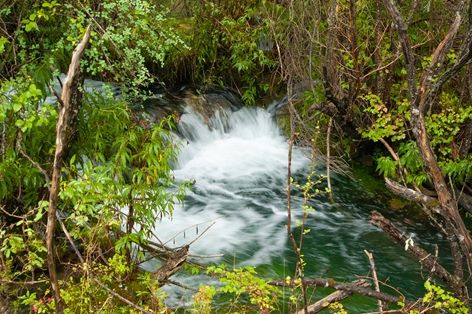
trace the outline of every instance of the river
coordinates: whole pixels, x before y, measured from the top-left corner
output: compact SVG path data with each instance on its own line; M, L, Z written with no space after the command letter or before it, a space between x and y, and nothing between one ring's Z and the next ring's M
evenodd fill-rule
M268 279L294 276L295 255L287 236L287 197L286 193L288 141L281 133L269 111L259 108L244 108L236 112L221 111L207 125L203 118L190 109L180 118L178 139L183 145L174 173L177 180L194 180L193 189L187 193L183 206L176 207L172 218L164 218L155 231L161 241L172 247L176 247L190 243L190 254L208 258L192 257L195 261L209 265L224 263L231 267L255 266L260 275ZM373 253L379 279L404 294L407 298L416 299L424 294L420 264L390 239L379 229L369 224L369 215L375 209L386 216L417 244L431 250L436 242L440 245L439 254L447 255L447 245L442 237L417 213L412 205L405 208L413 212L414 220L408 211L400 212L391 210L387 204L393 197L384 187L382 181L372 177L368 171L354 168L354 179L331 172L334 203L325 195L318 195L309 203L316 210L309 215L305 226L312 230L304 238L303 254L307 263L305 270L307 278L329 277L339 281L352 281L361 276L370 276L370 265L364 250ZM296 180L302 182L309 172L310 160L296 147L293 152L292 171ZM355 296L344 302L352 314L376 310L376 301ZM183 306L191 302L190 294L177 287L166 287L169 304ZM293 229L295 234L300 233L295 221L302 218L302 195L292 186ZM215 280L205 276L189 276L182 274L172 279L195 288L200 284L216 284ZM333 292L319 287L313 295L314 299ZM326 174L325 166L320 162L316 164L316 174ZM381 286L381 291L398 295L392 288ZM158 265L151 262L144 266L153 271ZM326 182L317 187L324 190Z

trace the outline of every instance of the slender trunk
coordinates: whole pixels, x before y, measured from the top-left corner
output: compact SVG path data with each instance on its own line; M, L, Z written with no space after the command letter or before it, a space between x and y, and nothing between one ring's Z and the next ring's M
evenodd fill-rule
M91 27L89 25L83 39L74 52L72 58L68 73L65 79L61 97L58 120L56 128L56 147L54 160L48 211L46 233L46 245L48 252L47 257L49 274L51 282L51 290L55 300L56 308L56 313L64 313L64 301L61 299L55 261L54 234L54 229L56 221L56 216L62 166L65 157L68 153L75 133L78 114L81 104L81 93L78 88L83 82L83 76L79 74L80 70L80 59L84 52L90 36Z

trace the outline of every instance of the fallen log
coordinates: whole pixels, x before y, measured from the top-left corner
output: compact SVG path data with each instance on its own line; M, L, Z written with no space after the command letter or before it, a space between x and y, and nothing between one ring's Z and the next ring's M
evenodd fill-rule
M407 300L402 296L395 296L382 292L378 292L374 290L361 286L356 285L352 283L338 282L331 278L325 279L318 278L320 279L305 279L303 282L306 287L322 287L336 289L334 290L349 292L353 294L357 294L369 297L386 302L398 304L399 302L404 303L407 307L414 306L412 302ZM270 284L275 286L282 287L296 288L300 286L293 280L278 279L270 282Z
M355 293L348 291L336 291L318 301L312 304L307 307L308 314L314 314L319 312L322 310L327 308L331 303L338 302L349 297ZM370 283L363 279L358 280L354 281L350 284L366 288L370 286ZM304 314L305 310L303 309L296 314Z

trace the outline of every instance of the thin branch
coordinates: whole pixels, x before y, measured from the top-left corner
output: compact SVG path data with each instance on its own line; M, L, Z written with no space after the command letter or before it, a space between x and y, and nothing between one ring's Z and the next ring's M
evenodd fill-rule
M329 190L329 194L332 199L332 191L330 175L330 137L333 120L330 116L326 138L326 143L327 141L326 147L327 151L326 156L327 160L326 165L327 169L326 170L327 182L327 186Z
M372 275L374 282L375 290L378 292L380 292L379 282L377 276L375 265L373 257L373 254L369 252L366 250L364 250L364 251L368 257L371 267ZM383 305L381 300L377 300L379 312L382 313L383 313Z

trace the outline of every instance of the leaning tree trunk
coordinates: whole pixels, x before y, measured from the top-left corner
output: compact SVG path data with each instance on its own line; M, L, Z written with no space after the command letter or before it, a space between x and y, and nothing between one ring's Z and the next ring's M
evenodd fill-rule
M84 53L85 49L90 37L91 25L87 29L83 39L74 51L67 76L64 82L61 98L59 101L59 111L58 120L56 128L56 146L50 192L46 234L46 245L48 252L47 257L49 274L51 283L52 293L54 297L56 306L56 313L64 313L64 302L61 298L56 269L55 259L54 238L54 229L56 221L57 204L60 187L60 181L62 164L70 149L76 130L78 114L82 103L82 92L78 89L83 85L84 77L80 72L80 60Z
M399 37L406 66L409 91L410 95L411 127L424 164L437 193L439 205L435 213L430 214L439 214L447 232L452 234L453 242L450 249L454 251L454 242L458 244L466 259L462 259L462 254L453 253L456 279L461 282L463 278L462 264L464 260L470 272L472 268L472 238L459 213L457 203L450 193L441 170L431 147L424 118L425 110L433 105L434 100L445 83L453 76L459 72L472 57L471 43L472 31L471 27L466 38L463 42L456 61L451 67L445 70L442 74L438 75L440 69L444 69L443 62L445 57L452 45L462 20L461 12L464 6L464 0L459 1L455 14L455 18L442 42L437 46L432 56L430 66L423 72L417 88L414 57L406 26L393 0L382 0L384 5L393 21ZM465 289L458 296L465 302L468 297ZM436 77L433 83L433 76Z

